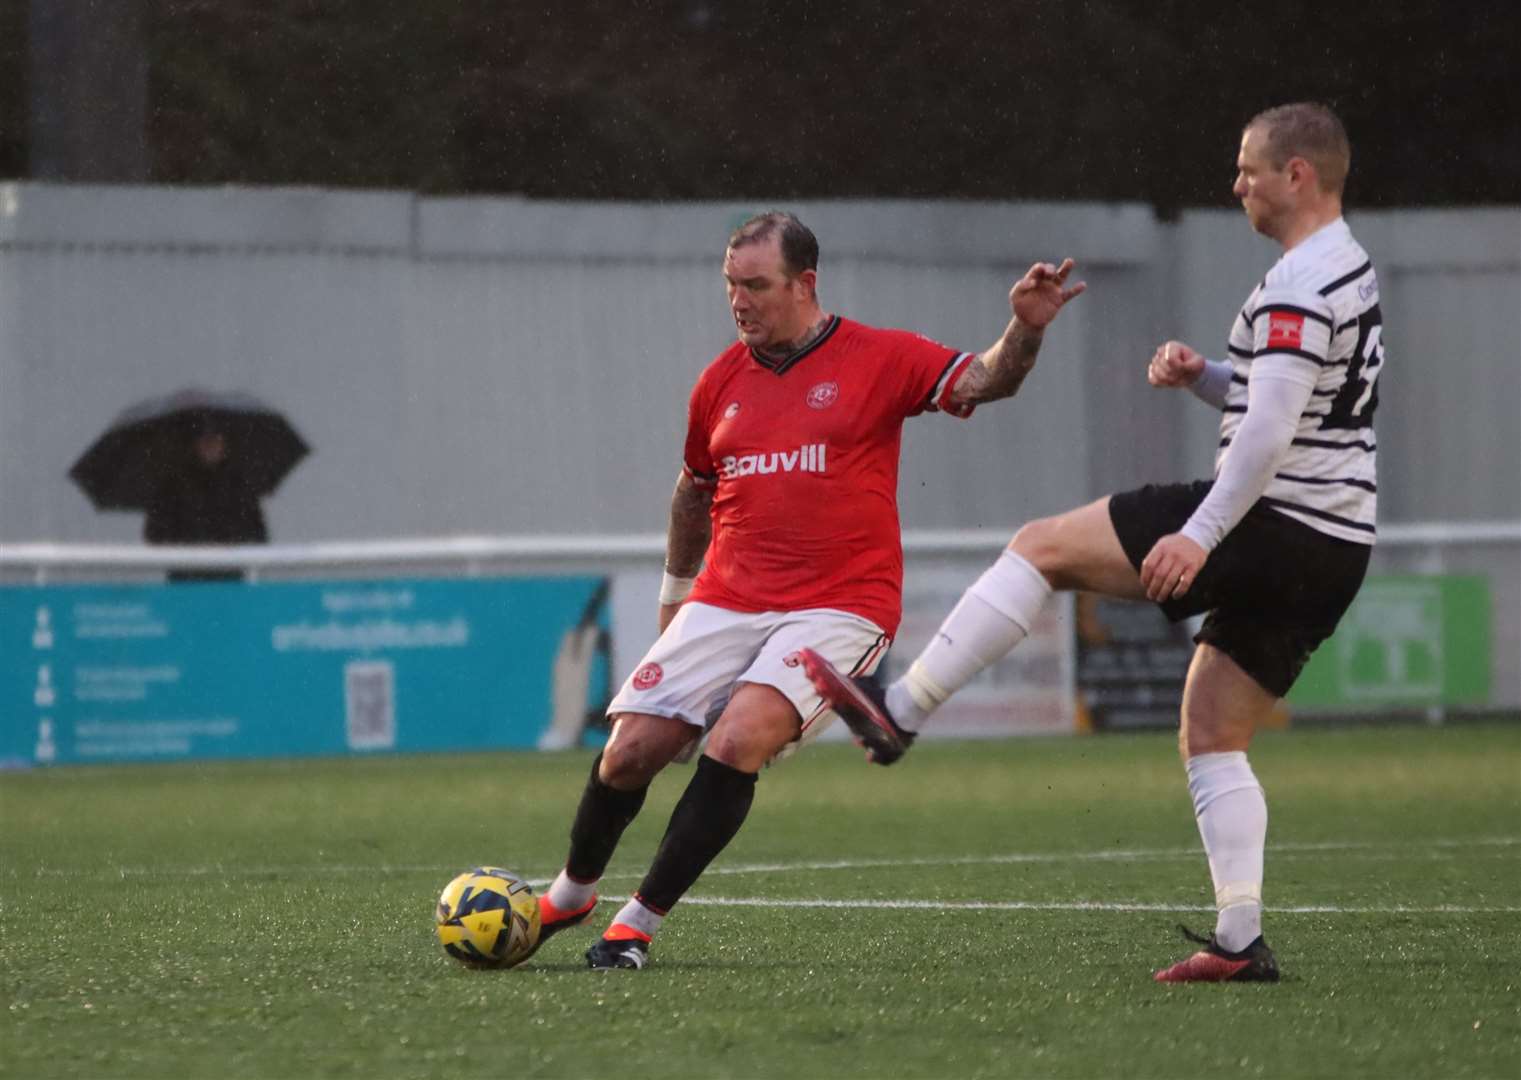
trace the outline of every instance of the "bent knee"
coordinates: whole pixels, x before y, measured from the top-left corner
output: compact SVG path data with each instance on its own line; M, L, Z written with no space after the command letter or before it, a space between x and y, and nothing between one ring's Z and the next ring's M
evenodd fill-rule
M659 766L654 766L648 755L636 750L626 752L609 750L604 752L598 772L599 777L603 783L618 790L632 790L648 783L659 770Z
M711 757L738 770L750 772L756 771L778 754L797 734L797 726L769 725L736 725L716 729L710 734L705 753Z
M613 735L603 750L598 774L603 783L620 790L632 790L649 783L700 730L681 721L672 720L653 726L647 723L627 722L620 716Z
M773 687L754 684L743 684L708 737L706 754L723 763L746 772L757 771L800 734L801 720L792 703Z
M1009 545L1010 550L1022 556L1044 575L1054 590L1091 590L1118 596L1138 595L1139 581L1115 533L1109 515L1107 497L1062 514L1037 520L1021 528Z
M1065 574L1070 570L1071 544L1063 539L1067 531L1061 517L1039 519L1026 524L1017 531L1008 546L1009 550L1022 557L1039 571L1055 589L1063 587Z

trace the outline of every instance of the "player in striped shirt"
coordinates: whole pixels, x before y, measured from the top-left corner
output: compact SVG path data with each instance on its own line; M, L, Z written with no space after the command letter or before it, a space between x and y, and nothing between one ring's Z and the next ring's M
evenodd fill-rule
M567 865L539 900L543 938L587 919L596 901L596 884L658 771L692 750L709 724L708 741L644 879L586 955L592 969L641 968L664 916L737 832L749 811L760 767L813 736L832 718L801 666L800 650L810 645L853 673L870 674L885 651L900 618L902 559L896 498L901 427L907 418L930 412L967 417L978 404L1014 395L1033 366L1045 328L1084 286L1066 283L1074 264L1036 264L1009 292L1013 317L1001 339L979 355L951 349L913 333L870 327L822 310L817 295L818 240L791 214L772 213L746 221L729 239L723 271L738 338L703 371L690 397L682 468L672 502L659 620L661 635L608 706L614 732L592 769L572 826Z
M1266 110L1244 128L1234 189L1254 229L1283 245L1284 254L1253 292L1231 326L1227 360L1211 360L1172 340L1156 349L1147 372L1152 386L1186 388L1224 412L1214 480L1142 487L1021 528L1001 558L971 587L909 670L883 694L842 675L816 652L803 657L814 684L881 764L897 760L934 708L1022 639L1053 588L1157 602L1172 620L1207 612L1186 679L1179 744L1216 892L1217 928L1196 954L1156 974L1158 981L1277 980L1277 964L1260 931L1267 806L1246 754L1253 733L1289 689L1314 648L1330 634L1362 583L1374 537L1376 486L1372 421L1384 358L1377 277L1340 215L1351 150L1339 119L1325 106L1303 103Z

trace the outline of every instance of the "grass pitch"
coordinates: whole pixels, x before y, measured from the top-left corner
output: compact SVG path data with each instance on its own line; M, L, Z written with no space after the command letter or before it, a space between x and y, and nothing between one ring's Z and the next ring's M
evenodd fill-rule
M1212 926L1211 891L1171 736L922 744L892 770L865 766L851 747L818 746L764 773L747 827L667 922L644 972L589 973L580 957L594 930L567 931L519 970L472 973L444 956L430 919L437 892L456 871L490 862L545 880L557 869L590 754L438 756L187 766L77 768L0 776L0 1075L8 1077L923 1077L1518 1076L1521 1068L1521 726L1401 727L1284 733L1260 738L1252 756L1270 802L1267 933L1286 975L1280 985L1156 986L1149 973L1189 952L1173 925ZM607 895L625 895L637 884L688 772L678 765L661 778L603 882Z

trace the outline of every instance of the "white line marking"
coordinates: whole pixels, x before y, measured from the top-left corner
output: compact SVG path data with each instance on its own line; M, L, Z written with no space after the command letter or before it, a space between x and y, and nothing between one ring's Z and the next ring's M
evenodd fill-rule
M1031 864L1082 862L1137 862L1203 858L1202 846L1160 849L1124 849L1083 852L1037 852L974 856L954 856L743 864L710 867L703 876L733 874L961 865ZM1510 847L1521 844L1521 837L1488 837L1468 840L1434 840L1423 846L1394 843L1331 842L1270 844L1267 853L1268 858L1341 852L1360 854L1362 858L1387 852L1406 860L1422 854L1432 858L1452 858L1451 849L1471 847ZM642 876L613 874L607 876Z
M714 898L692 897L683 899L682 903L713 906L833 908L854 909L965 910L1143 912L1215 912L1214 905L1163 904L1130 902L1073 901L1069 902L1003 901L830 900L826 899ZM1419 907L1398 905L1384 906L1299 905L1267 908L1269 914L1426 914L1443 913L1464 914L1521 912L1518 906L1492 907L1447 906Z
M1052 911L1131 913L1213 913L1217 909L1212 905L1090 901L932 901L910 900L688 896L679 901L683 905L726 907L809 908L864 910L999 911ZM1350 915L1389 914L1502 914L1521 913L1521 906L1471 906L1453 905L1419 906L1267 905L1266 912L1271 915L1288 914L1329 914ZM630 897L606 895L599 898L607 902L626 902Z
M1076 863L1081 862L1144 862L1203 858L1201 847L1119 849L1082 852L1032 852L979 855L828 860L720 865L708 868L705 877L751 874L918 867ZM2 868L0 877L177 877L222 876L227 877L380 875L406 873L448 873L456 868L434 864L318 864L254 865L236 863L173 867L126 866ZM1428 840L1421 844L1342 841L1270 844L1267 854L1270 859L1342 852L1359 858L1450 859L1457 850L1475 848L1509 849L1521 845L1521 837L1496 837ZM642 878L643 870L609 872L604 881ZM551 878L528 878L535 888L548 884Z

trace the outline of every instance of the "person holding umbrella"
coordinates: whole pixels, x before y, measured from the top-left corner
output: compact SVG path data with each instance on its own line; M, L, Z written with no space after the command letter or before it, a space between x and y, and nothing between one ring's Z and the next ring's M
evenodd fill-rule
M180 446L181 461L168 464L147 506L143 532L144 541L151 544L228 544L268 543L269 535L259 498L241 466L229 457L227 437L208 414L193 414L187 418L185 442ZM244 574L239 568L169 569L168 581L241 581Z
M99 510L146 510L143 537L150 544L185 545L266 543L270 537L259 500L270 493L309 449L283 416L248 396L191 390L141 403L122 414L69 472ZM241 581L244 572L231 568L170 569L169 581Z

